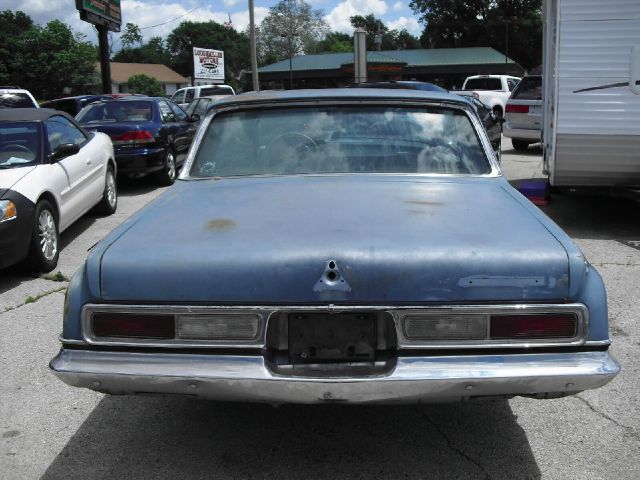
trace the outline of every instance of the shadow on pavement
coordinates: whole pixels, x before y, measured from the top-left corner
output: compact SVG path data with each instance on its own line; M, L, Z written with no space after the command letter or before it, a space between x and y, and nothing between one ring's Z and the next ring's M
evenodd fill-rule
M507 401L402 407L322 406L283 406L277 409L264 405L218 403L180 398L134 397L107 397L100 402L43 475L42 480L78 478L86 479L121 478L187 479L268 478L347 478L351 479L400 478L469 479L480 478L540 478L540 473L526 437Z

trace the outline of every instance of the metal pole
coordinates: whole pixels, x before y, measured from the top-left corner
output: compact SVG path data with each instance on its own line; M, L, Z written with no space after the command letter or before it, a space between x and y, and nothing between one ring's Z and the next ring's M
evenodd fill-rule
M290 48L289 62L290 72L290 89L293 89L292 80L293 82L292 69L292 52Z
M508 34L509 30L508 27L509 23L507 22L505 22L505 64L509 63L508 62Z
M100 57L102 88L102 93L107 94L112 94L112 88L110 68L109 50L108 39L108 30L107 26L101 25L95 25L98 33L98 38Z
M255 21L254 16L254 4L253 0L248 0L249 11L250 25L250 55L251 59L252 81L254 91L259 91L259 87L258 70L257 64L256 41Z

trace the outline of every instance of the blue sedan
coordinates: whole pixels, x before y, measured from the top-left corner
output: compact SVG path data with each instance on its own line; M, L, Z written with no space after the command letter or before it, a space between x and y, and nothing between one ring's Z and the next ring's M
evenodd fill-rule
M555 398L606 385L621 369L609 353L608 312L602 278L567 235L505 180L480 121L468 102L455 95L404 90L346 89L252 93L223 99L210 110L204 120L177 184L99 243L70 283L64 311L62 349L49 366L67 384L113 394L182 394L212 399L276 403L403 403L455 401L485 396Z

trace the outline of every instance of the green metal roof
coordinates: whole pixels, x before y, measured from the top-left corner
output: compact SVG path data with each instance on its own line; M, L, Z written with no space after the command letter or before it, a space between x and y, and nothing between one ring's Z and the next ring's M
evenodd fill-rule
M408 67L466 65L493 64L505 63L505 55L490 47L467 47L463 48L422 49L408 50L385 50L378 52L367 52L367 59L368 63L377 63L404 64ZM343 64L354 64L353 52L294 56L292 60L292 71L321 70L339 70ZM280 72L289 72L289 59L282 61L259 68L259 73ZM508 57L506 63L513 64L517 63Z

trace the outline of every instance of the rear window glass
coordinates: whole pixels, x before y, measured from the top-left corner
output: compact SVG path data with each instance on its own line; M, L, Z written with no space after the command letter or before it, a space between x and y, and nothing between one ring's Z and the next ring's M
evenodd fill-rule
M0 96L0 108L35 108L36 106L30 97L25 93L2 93Z
M152 106L151 102L145 101L115 101L111 102L91 104L85 107L77 116L77 120L82 123L122 122L135 122L148 121L152 120Z
M512 94L511 98L521 100L542 100L542 81L541 77L532 77L530 78L524 78L520 83L516 89Z
M291 109L255 110L224 113L215 116L209 125L195 158L190 174L195 177L259 175L288 175L338 173L413 173L446 174L487 174L492 169L481 145L476 131L466 113L460 110L443 108L375 107L308 107Z
M226 95L233 95L233 91L230 87L224 86L218 87L211 87L201 88L200 92L200 96Z
M467 81L464 87L465 90L486 90L491 91L498 90L502 90L502 81L498 78L475 78L467 80Z

